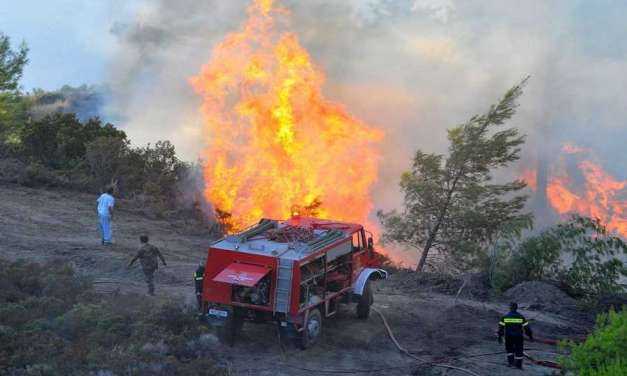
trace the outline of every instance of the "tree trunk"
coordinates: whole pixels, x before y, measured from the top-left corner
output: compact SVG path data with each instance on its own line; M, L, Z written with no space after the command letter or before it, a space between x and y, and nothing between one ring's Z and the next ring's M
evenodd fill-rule
M421 272L424 267L430 249L432 245L434 236L432 234L427 240L424 247L418 264L416 270L416 272Z
M433 229L430 233L428 238L426 242L420 259L415 272L421 272L424 267L429 251L433 244L438 233L440 227L445 216L451 201L453 193L454 193L459 179L463 172L460 168L447 194L447 197L444 205L437 219L437 223Z

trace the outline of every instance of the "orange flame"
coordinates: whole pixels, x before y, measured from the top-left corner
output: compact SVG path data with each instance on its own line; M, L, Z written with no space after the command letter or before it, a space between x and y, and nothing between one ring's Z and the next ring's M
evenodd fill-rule
M562 146L561 150L563 153L570 154L576 154L581 153L590 152L590 149L585 148L575 145L571 143L566 143Z
M531 190L536 191L537 189L537 171L534 169L528 168L523 170L519 177L519 179L524 181Z
M370 188L377 179L379 154L378 145L383 136L383 132L350 115L345 108L326 99L321 93L325 75L313 62L294 34L281 31L274 18L289 15L286 10L275 6L272 0L255 0L248 8L248 18L240 30L229 34L213 51L212 58L190 82L194 89L203 98L202 109L206 139L204 177L206 185L205 196L219 211L231 213L227 223L235 230L256 222L262 217L289 218L295 208L315 207L317 217L365 223L373 206L370 197Z
M598 165L586 159L577 165L584 178L585 182L583 191L578 193L575 189L571 188L573 181L566 175L550 178L546 191L549 202L555 211L562 215L573 213L599 218L607 227L610 231L614 231L627 238L627 200L621 199L621 195L627 186L627 181L619 181L607 173Z

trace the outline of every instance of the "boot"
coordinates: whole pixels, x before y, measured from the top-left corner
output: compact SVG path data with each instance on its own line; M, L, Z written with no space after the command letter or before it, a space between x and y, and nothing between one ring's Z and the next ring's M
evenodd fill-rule
M508 367L513 367L514 365L514 356L513 354L511 355L508 354L507 358L508 360Z
M521 359L516 359L515 364L516 368L522 370L523 368L523 360Z

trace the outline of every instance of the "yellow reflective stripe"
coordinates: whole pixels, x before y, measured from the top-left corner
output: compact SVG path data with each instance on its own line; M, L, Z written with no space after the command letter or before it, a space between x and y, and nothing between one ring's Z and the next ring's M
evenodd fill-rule
M529 323L528 322L524 322L523 325L523 326L527 326Z
M504 326L505 326L505 323L503 322L499 322L499 325Z
M195 280L203 280L203 277L195 277Z
M504 321L506 323L518 324L522 324L524 321L523 319L519 318L504 318L503 322Z

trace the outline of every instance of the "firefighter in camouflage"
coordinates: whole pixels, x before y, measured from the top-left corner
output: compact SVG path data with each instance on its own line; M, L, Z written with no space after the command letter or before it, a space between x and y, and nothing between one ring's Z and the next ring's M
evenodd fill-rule
M505 347L507 352L508 366L514 366L521 370L524 356L524 341L523 332L529 337L530 341L533 341L533 334L528 322L523 315L517 312L518 307L517 303L514 302L510 304L510 312L501 318L498 328L498 342L502 343L503 336L505 336Z
M128 266L130 268L137 259L139 258L148 288L148 292L150 295L154 295L154 274L158 267L158 259L162 260L163 266L167 265L162 255L156 246L148 243L149 239L145 234L140 237L141 246L136 256L131 261Z

